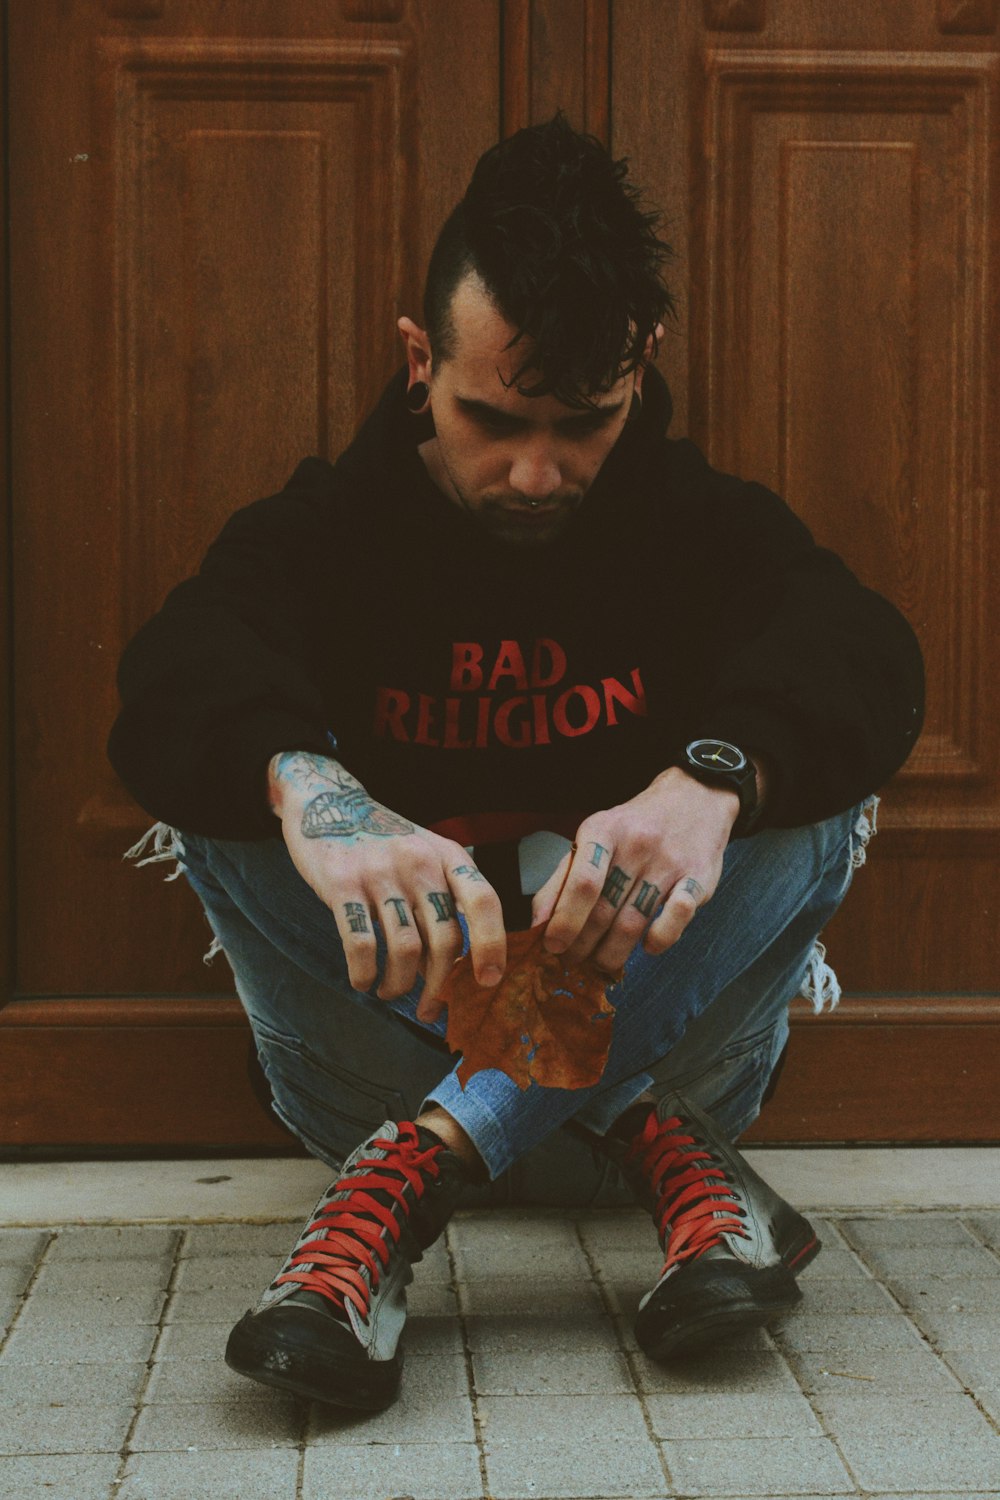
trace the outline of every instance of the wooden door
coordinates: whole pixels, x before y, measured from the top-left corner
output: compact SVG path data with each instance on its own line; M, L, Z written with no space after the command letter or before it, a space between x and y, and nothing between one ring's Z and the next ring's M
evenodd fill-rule
M707 0L666 7L653 0L616 0L613 12L613 138L671 215L684 314L665 356L681 429L701 443L718 466L773 486L862 577L901 606L919 633L928 665L928 722L914 756L886 791L870 860L825 938L847 996L830 1020L796 1024L787 1077L755 1134L808 1139L996 1139L1000 1134L1000 736L1000 654L991 616L997 606L997 247L998 5L995 0ZM650 67L635 69L659 26L662 40Z
M122 865L121 854L151 820L130 802L105 761L104 742L115 711L114 669L123 643L197 561L229 512L281 485L304 454L337 455L400 361L395 318L419 310L422 273L439 223L460 195L479 152L502 131L498 7L376 0L80 0L72 5L41 0L9 7L11 252L16 756L16 997L4 1013L5 1135L16 1143L248 1142L285 1139L246 1091L246 1036L225 963L204 967L205 923L188 891Z
M774 485L863 576L900 603L920 632L931 669L929 726L911 764L888 791L873 856L827 940L848 997L832 1019L797 1018L787 1077L755 1133L766 1139L995 1139L1000 1133L994 1085L1000 1054L997 945L998 758L996 640L988 628L988 582L997 544L987 505L997 468L986 394L996 387L996 0L844 0L504 0L258 0L219 7L206 0L43 0L11 7L9 38L16 777L14 998L0 1017L3 1143L91 1146L279 1145L285 1138L254 1101L244 1076L246 1033L224 964L202 966L207 930L191 894L119 859L148 822L118 787L103 757L119 648L237 506L279 486L304 452L336 454L396 363L394 317L415 309L432 236L486 144L557 107L610 142L668 212L684 315L661 360L677 400L676 432L690 431L718 464Z

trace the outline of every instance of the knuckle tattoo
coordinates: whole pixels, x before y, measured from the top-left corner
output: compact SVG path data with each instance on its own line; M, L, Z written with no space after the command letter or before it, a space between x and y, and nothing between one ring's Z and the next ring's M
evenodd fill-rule
M410 926L410 922L407 910L407 904L405 899L401 897L389 897L384 901L383 905L394 909L400 927L405 928Z
M355 901L347 901L344 906L350 932L354 934L370 934L370 927L367 909L363 903Z
M613 908L618 909L626 892L632 885L633 877L617 865L614 865L604 883L601 894Z
M661 891L657 885L642 879L638 891L633 899L632 904L644 916L648 918L653 916L661 898Z
M427 893L427 899L433 908L437 922L449 922L455 918L457 914L455 903L450 892L433 891Z

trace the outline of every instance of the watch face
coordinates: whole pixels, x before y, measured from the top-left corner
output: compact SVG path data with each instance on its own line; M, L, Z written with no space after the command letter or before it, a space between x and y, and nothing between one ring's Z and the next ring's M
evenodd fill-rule
M726 772L743 770L747 764L746 758L737 747L728 742L711 739L695 740L687 746L687 754L694 763L708 771Z

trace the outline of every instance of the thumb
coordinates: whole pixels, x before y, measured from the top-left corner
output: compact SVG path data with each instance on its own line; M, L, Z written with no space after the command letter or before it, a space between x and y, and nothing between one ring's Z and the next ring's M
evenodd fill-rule
M572 856L572 850L565 855L549 878L534 895L532 903L532 927L548 922L557 903Z

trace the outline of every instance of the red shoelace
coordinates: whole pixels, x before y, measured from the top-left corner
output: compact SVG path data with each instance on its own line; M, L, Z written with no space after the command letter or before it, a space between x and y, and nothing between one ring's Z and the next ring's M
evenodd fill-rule
M727 1231L749 1237L723 1168L690 1132L690 1127L677 1116L658 1121L654 1110L650 1112L642 1131L635 1137L626 1159L630 1162L638 1158L655 1196L654 1218L662 1239L666 1235L666 1257L661 1275L676 1263L691 1260L719 1242Z
M435 1159L442 1146L421 1149L414 1124L403 1122L398 1140L378 1138L371 1145L387 1151L385 1158L360 1159L349 1175L338 1180L330 1192L350 1191L351 1197L329 1202L307 1227L308 1240L291 1256L291 1269L277 1278L275 1285L293 1281L344 1309L349 1300L363 1318L367 1318L370 1304L369 1284L362 1274L362 1267L368 1269L372 1291L376 1289L392 1250L386 1231L395 1245L401 1235L401 1221L394 1210L400 1206L407 1218L411 1209L403 1191L408 1183L419 1199L426 1189L425 1172L437 1178L440 1169ZM391 1196L392 1203L381 1202L371 1195L374 1191Z

